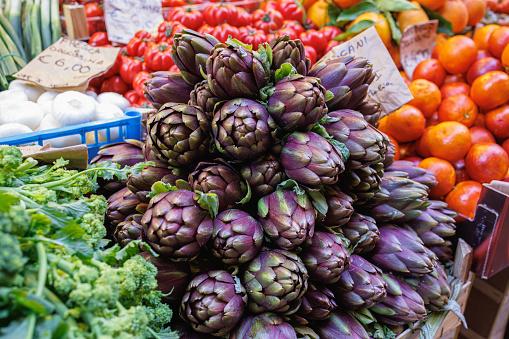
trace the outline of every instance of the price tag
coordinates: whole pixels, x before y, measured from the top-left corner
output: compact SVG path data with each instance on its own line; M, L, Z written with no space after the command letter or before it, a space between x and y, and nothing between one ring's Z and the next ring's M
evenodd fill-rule
M105 21L109 40L125 44L134 36L136 32L143 30L150 31L164 21L162 13L162 5L161 0L104 0L104 9Z
M95 47L91 46L84 42L65 38L61 38L37 56L18 72L13 75L15 78L34 82L46 88L57 89L81 88L87 84L88 80L107 71L114 64L120 48Z
M431 58L431 54L436 44L436 32L438 25L438 20L430 20L432 21L409 25L405 30L402 36L400 44L400 54L401 62L406 74L411 79L416 66L422 61Z
M414 98L400 74L389 53L374 27L370 28L359 34L353 38L335 47L320 59L318 62L327 61L336 57L351 54L357 57L366 57L372 65L375 78L369 87L368 94L368 100L375 102L379 102L383 111L391 113Z

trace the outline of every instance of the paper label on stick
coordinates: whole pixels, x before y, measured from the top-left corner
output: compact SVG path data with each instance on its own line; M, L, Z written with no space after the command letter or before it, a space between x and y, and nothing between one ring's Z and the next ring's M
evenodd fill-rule
M105 21L109 40L121 43L127 44L131 38L133 38L136 32L143 30L149 31L154 27L159 26L164 20L162 13L162 5L161 0L104 0L104 9Z
M64 38L60 39L37 56L18 72L13 75L16 78L29 81L34 82L41 86L53 89L86 88L86 84L90 79L107 71L114 63L120 49L108 47L94 47L89 45L85 42Z
M431 54L436 44L436 32L438 25L438 20L433 20L425 22L409 25L405 30L402 36L400 44L400 54L401 62L405 72L411 80L416 66L422 61L431 58Z
M368 94L368 99L373 102L377 102L381 104L381 109L387 113L391 113L414 98L405 83L391 57L374 27L370 28L359 34L353 38L333 48L318 61L324 62L339 56L343 56L351 54L357 57L366 57L372 65L375 78L369 87Z

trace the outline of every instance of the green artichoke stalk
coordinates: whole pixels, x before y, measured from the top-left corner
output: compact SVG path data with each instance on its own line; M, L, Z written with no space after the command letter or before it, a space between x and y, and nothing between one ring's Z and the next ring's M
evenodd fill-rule
M160 109L165 104L170 102L173 103L188 103L193 86L187 83L179 72L165 71L158 71L150 75L148 80L145 83L145 89L144 96L156 109Z
M226 162L218 160L215 162L200 162L195 169L189 176L189 184L193 190L205 193L213 193L217 195L219 203L219 210L222 211L226 209L233 208L242 204L249 200L249 188L236 170Z
M156 252L175 261L182 261L189 260L197 256L201 249L209 240L212 234L213 224L211 214L202 198L199 194L186 190L177 190L157 194L152 198L145 214L143 215L142 222L146 236L147 242L154 248Z
M281 152L280 161L288 177L305 186L317 186L321 184L331 185L336 183L340 174L346 169L340 153L336 147L323 137L313 132L294 132L287 137Z
M437 258L433 252L426 248L418 236L413 232L397 226L389 224L379 226L380 235L378 243L370 254L370 262L385 270L405 276L418 276L432 272L437 265Z
M313 328L320 337L322 339L370 339L370 337L359 321L355 318L342 310L337 309L330 313L329 319L325 321L316 323Z
M310 59L306 58L305 53L304 46L299 39L292 40L286 35L275 37L268 43L272 50L273 60L271 67L271 83L277 83L275 73L283 64L288 63L295 68L297 73L306 76L310 67Z
M386 297L387 282L384 280L381 269L377 267L358 255L352 254L350 267L342 273L338 281L330 287L336 296L336 300L341 307L350 310L354 310L360 308L369 308L381 301Z
M347 224L354 212L353 203L353 199L348 195L340 191L338 187L332 186L325 186L324 189L325 197L328 206L326 216L319 215L318 218L320 224L333 232L341 233L342 231L341 226Z
M348 169L357 169L383 161L389 142L388 137L366 122L360 114L356 111L346 109L329 112L327 119L323 124L328 134L338 141L344 143L350 152L350 156L345 165Z
M243 98L238 98L226 102L219 110L215 112L212 121L212 130L216 146L218 150L227 156L236 160L246 160L255 158L264 154L271 146L275 137L276 125L273 119L269 114L264 106L252 100Z
M412 287L422 298L427 309L431 311L441 311L448 302L451 295L450 287L447 281L447 275L441 265L437 265L437 267L430 273L417 278L405 278L404 281Z
M302 305L294 316L300 324L307 324L311 321L318 320L325 320L329 318L330 312L337 308L334 294L326 286L309 282L308 285L308 289L302 298Z
M229 272L222 270L215 270L200 275L194 278L189 284L183 297L180 309L180 316L193 327L194 330L214 336L220 337L225 335L231 331L242 317L247 301L246 291L237 278L232 276Z
M282 190L280 189L262 198L258 202L258 220L262 225L266 235L277 247L284 249L292 249L304 243L306 239L313 236L315 225L316 212L308 196L303 191L300 195L293 190Z
M138 213L137 208L140 203L135 194L130 191L127 187L126 187L115 193L108 198L108 208L106 212L105 220L110 226L111 224L110 231L113 231L117 225L127 219L130 215Z
M338 235L317 231L313 236L308 246L301 252L300 256L308 272L310 280L321 283L328 284L334 284L339 280L341 275L350 265L350 254L345 248L341 239Z
M141 240L143 235L143 227L141 223L142 214L134 214L129 216L126 220L121 222L116 226L114 234L114 238L117 243L122 247L126 246L130 242L134 240Z
M347 55L329 60L325 62L318 62L308 72L309 76L317 77L321 79L321 83L327 90L331 91L333 95L332 99L327 101L327 105L330 111L341 109L355 109L363 102L367 95L369 86L375 78L375 74L373 73L372 66L367 59L360 57L355 58L353 55Z
M262 247L263 237L263 231L259 222L247 213L241 210L235 209L230 209L220 213L213 221L213 227L211 243L211 252L213 256L219 259L226 265L239 265L251 261L258 253Z
M326 97L326 90L320 83L318 78L303 76L299 74L291 74L276 82L274 87L267 90L268 98L267 105L267 109L277 125L285 132L304 131L310 129L327 114Z
M422 297L401 279L390 274L384 274L384 278L387 282L387 297L379 303L369 309L375 314L378 321L383 324L396 326L414 322L423 319L426 315L426 310Z
M348 223L342 226L341 230L346 239L350 240L350 244L354 249L354 253L358 254L370 252L375 247L379 240L379 231L375 220L371 217L354 212L351 217Z
M413 162L402 160L395 160L390 166L386 167L384 173L387 175L397 175L393 172L405 172L408 178L427 186L430 189L434 187L438 182L434 174L430 170L418 167Z
M198 106L207 116L212 121L215 105L221 100L215 96L210 89L206 80L203 80L195 85L194 89L190 92L190 98L188 104L191 105Z
M278 158L270 154L269 155L256 159L248 163L241 168L240 173L250 186L252 195L254 199L258 199L275 191L278 185L283 182L286 178Z
M263 251L250 262L246 266L241 277L241 281L247 292L248 298L248 308L252 313L273 312L280 313L287 315L295 313L301 305L302 297L307 290L308 282L308 273L302 261L297 254L285 250L277 249Z
M203 158L209 152L210 130L211 132L210 124L205 114L195 107L183 104L163 106L158 113L153 116L147 121L148 135L151 141L151 146L157 151L156 155L160 160L165 161L172 166L179 167L183 167L195 164Z
M257 99L259 90L266 86L269 80L270 74L270 66L272 62L272 54L269 47L261 53L252 51L248 46L238 42L233 39L228 39L226 44L220 44L216 45L206 63L206 67L207 79L210 90L219 98L225 100L236 98L242 98Z
M207 60L215 46L220 43L216 38L208 34L203 35L190 29L185 29L180 33L175 34L173 40L173 44L171 52L171 57L181 73L184 80L188 83L193 86L203 80L202 71L205 71Z
M242 318L236 329L234 329L230 335L230 339L250 339L254 338L259 339L297 339L297 336L293 326L286 322L279 316L273 313L265 313L254 316L247 316Z

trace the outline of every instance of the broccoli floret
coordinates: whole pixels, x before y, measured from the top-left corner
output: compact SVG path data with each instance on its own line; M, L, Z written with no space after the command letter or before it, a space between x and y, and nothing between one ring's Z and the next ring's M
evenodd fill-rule
M9 234L0 232L0 236L2 239L2 244L0 247L0 285L12 285L14 281L18 281L19 275L22 272L25 261L21 247L20 243L17 237Z
M14 235L24 235L28 230L30 226L30 218L24 207L19 205L10 205L8 212L0 212L0 232L8 233Z
M119 269L123 277L121 296L124 303L131 305L135 305L140 304L144 296L152 292L157 286L157 281L155 277L157 274L157 268L152 264L139 255L136 255L125 262L123 266Z
M60 295L67 296L71 292L74 287L76 282L70 275L63 271L57 268L53 269L55 270L50 271L49 278L49 282L54 288L56 293Z
M90 208L90 213L95 214L99 216L104 220L104 215L108 207L108 203L105 197L101 195L90 195L90 197L85 201L86 205Z
M10 186L16 169L22 164L23 160L21 151L17 147L13 146L7 147L0 147L0 186Z
M107 231L105 225L104 227L104 222L97 218L99 217L95 214L88 213L83 216L79 222L79 224L85 232L83 238L90 246L95 247L100 240L107 236Z
M98 322L100 327L100 333L108 335L117 338L127 335L132 335L132 338L145 338L149 337L148 333L149 319L143 307L139 306L135 307L131 307L127 309L121 308L117 316L107 319L102 319Z
M25 196L29 198L36 203L41 205L46 204L50 202L57 202L57 195L55 191L41 186L24 186L17 191Z
M162 330L166 325L168 325L172 318L173 313L169 306L165 304L159 303L156 307L151 307L143 306L148 317L150 326L154 331L158 332Z

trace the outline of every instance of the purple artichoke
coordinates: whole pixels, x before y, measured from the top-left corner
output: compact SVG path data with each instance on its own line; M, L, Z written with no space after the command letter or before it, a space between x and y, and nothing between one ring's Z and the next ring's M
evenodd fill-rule
M354 212L351 217L348 223L342 226L341 230L344 236L350 241L350 245L354 248L354 253L358 254L370 252L375 247L379 240L379 231L375 220L371 217Z
M141 223L142 214L134 214L129 216L126 220L121 222L116 226L114 234L114 238L117 243L122 247L126 246L130 242L134 240L141 240L143 235L143 227Z
M194 328L198 332L220 337L230 332L238 322L242 316L247 300L245 289L240 283L237 278L232 277L229 272L222 270L215 270L200 275L194 278L189 284L184 295L180 309L180 316Z
M122 167L128 166L132 166L140 162L145 161L144 156L142 151L143 145L142 141L131 139L127 139L123 142L110 144L101 147L96 156L91 161L90 159L90 164L100 163L108 160L114 163L118 163Z
M308 321L317 320L325 320L329 318L329 314L337 307L334 294L324 285L320 285L309 282L308 285L308 289L302 298L302 302L301 306L295 315L299 323L307 324Z
M237 327L230 335L230 339L250 339L254 338L259 339L298 339L295 331L291 325L283 321L281 317L272 313L264 313L256 316L247 316L242 319Z
M240 171L241 176L245 179L250 186L252 195L254 199L257 199L274 192L279 184L285 180L286 176L282 170L282 166L276 157L272 155L268 155L259 159L257 159L245 165Z
M168 184L175 185L176 180L185 178L180 172L178 169L174 169L159 167L147 166L142 169L142 171L136 174L129 174L128 177L127 186L130 191L134 193L140 202L149 203L150 199L147 195L150 193L152 185L156 182L161 181Z
M370 337L362 325L354 317L343 311L339 310L331 312L328 320L316 324L313 328L317 332L321 339L370 339Z
M194 88L190 94L189 106L190 105L198 106L207 116L212 121L215 105L221 100L215 96L210 89L206 80L204 80L196 84Z
M353 203L353 199L348 195L342 192L336 187L330 187L326 186L324 189L326 199L328 207L327 212L325 216L319 216L320 224L332 231L335 232L341 233L341 226L347 223L354 212Z
M255 158L265 153L271 147L275 134L276 124L264 106L252 100L243 98L238 98L226 102L219 110L215 112L212 122L212 130L216 146L219 151L231 158L238 160L246 160Z
M291 249L302 244L308 237L312 237L314 232L316 213L309 198L305 193L299 194L292 190L276 190L276 191L264 197L258 201L258 220L262 225L266 235L274 244L283 249Z
M188 260L198 255L199 251L208 241L212 235L213 224L210 212L203 207L205 203L202 199L199 194L185 190L179 190L160 193L152 198L145 214L143 215L142 222L148 243L161 255L176 261Z
M309 273L310 280L326 284L331 284L335 283L340 279L340 275L350 266L350 255L343 245L341 238L338 235L316 231L311 240L310 245L303 250L300 255Z
M105 220L114 228L120 223L125 220L131 215L137 213L137 208L140 203L135 194L130 191L127 187L126 187L111 195L108 199L108 208L106 212Z
M313 132L294 132L287 138L282 150L280 161L288 177L305 186L317 186L321 184L332 185L338 181L338 175L344 171L345 167L340 152L328 140Z
M437 267L430 273L417 278L405 278L404 281L412 287L422 298L427 309L431 311L441 311L448 302L451 292L449 284L447 281L447 275L441 265L437 265Z
M285 36L276 36L269 42L269 46L272 48L273 60L271 67L271 81L276 84L275 73L284 63L288 63L294 67L298 74L306 76L310 67L310 60L305 55L304 46L300 40L291 40L288 36L284 35Z
M211 252L216 258L221 259L224 264L231 265L239 265L250 261L256 256L261 248L263 240L263 231L259 222L244 211L234 209L230 209L222 212L214 219L211 243Z
M193 89L193 86L187 83L183 78L181 72L159 71L151 74L145 84L145 89L144 96L156 109L160 109L165 104L170 102L173 103L180 103L187 104L190 98L190 94Z

